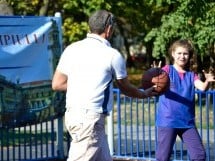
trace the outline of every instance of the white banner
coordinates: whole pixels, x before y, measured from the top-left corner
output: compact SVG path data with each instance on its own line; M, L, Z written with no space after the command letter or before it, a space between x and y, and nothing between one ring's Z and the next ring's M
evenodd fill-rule
M53 63L55 63L55 58L58 58L61 53L62 48L61 25L61 17L52 17L18 16L2 16L0 19L0 76L5 78L7 81L12 82L18 84L33 82L43 81L47 81L51 80L54 68Z

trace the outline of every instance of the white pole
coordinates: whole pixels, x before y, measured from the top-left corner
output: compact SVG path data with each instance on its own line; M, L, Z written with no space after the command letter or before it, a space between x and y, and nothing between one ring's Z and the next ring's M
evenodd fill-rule
M61 17L61 13L60 12L56 12L55 15L55 17Z
M64 128L63 123L63 118L61 117L57 119L57 149L58 155L62 160L64 157L64 146L63 142L64 144L63 139L63 128L64 130L63 126ZM60 12L56 12L55 15L55 17L60 17L61 19L61 14Z
M111 111L109 116L107 118L107 136L110 152L110 153L112 156L114 152L113 147L113 112Z

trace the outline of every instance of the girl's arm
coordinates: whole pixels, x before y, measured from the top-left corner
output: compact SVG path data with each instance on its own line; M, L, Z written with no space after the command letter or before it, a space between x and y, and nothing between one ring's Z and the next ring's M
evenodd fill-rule
M196 79L194 82L195 87L198 89L203 91L207 89L210 82L215 82L215 79L213 74L211 73L204 73L206 80L204 82L199 79Z

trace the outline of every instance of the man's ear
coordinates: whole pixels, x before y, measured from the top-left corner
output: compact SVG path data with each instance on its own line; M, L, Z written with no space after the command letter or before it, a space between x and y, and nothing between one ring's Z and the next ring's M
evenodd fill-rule
M113 26L112 25L108 25L108 26L105 30L105 35L107 39L110 39L113 33Z

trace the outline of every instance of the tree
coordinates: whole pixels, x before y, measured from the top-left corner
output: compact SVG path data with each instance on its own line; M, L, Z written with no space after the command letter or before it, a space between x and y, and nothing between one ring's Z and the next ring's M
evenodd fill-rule
M151 29L151 31L146 35L145 40L146 42L153 41L153 49L152 53L155 58L167 57L167 50L170 43L176 39L182 38L189 39L194 43L199 59L200 63L204 62L204 68L208 69L214 67L215 61L214 57L215 53L214 49L215 43L215 17L214 19L215 11L215 3L209 0L201 0L197 1L193 0L177 0L171 1L167 0L163 0L162 2L171 6L171 11L167 14L162 16L161 21L161 25ZM155 5L162 5L157 1L161 0L156 0L157 4ZM210 61L206 62L208 56Z
M93 10L104 7L105 8L109 8L109 7L108 3L107 3L102 0L93 0L89 1L85 0L61 0L57 1L47 0L30 0L32 1L26 0L21 1L17 0L7 0L8 4L14 9L14 15L20 15L27 16L31 15L38 16L52 16L57 12L58 12L62 13L63 25L62 23L64 46L65 44L65 46L72 42L79 40L85 36L88 31L87 20L89 15Z
M0 15L13 15L13 10L11 6L10 8L10 5L5 1L0 1Z
M150 28L156 26L153 24L159 24L160 18L162 14L160 14L160 9L154 9L153 6L149 6L147 1L138 0L134 1L118 1L112 0L105 2L102 0L90 0L92 1L84 0L63 0L59 1L41 0L34 0L30 1L26 0L21 1L15 0L8 0L8 2L14 9L15 15L28 15L49 16L53 16L55 12L61 12L62 14L63 23L62 27L63 31L63 38L65 46L72 42L82 39L87 34L88 30L87 22L89 14L93 11L100 8L107 9L111 11L115 14L118 19L118 28L121 34L125 41L126 54L128 58L130 57L129 48L130 45L139 41L142 43L143 42L143 38L150 29ZM156 19L156 21L151 21L151 19Z
M61 12L62 16L63 24L62 23L64 46L69 45L68 44L81 39L85 37L88 30L87 20L91 12L97 9L108 9L116 15L118 23L118 30L120 34L124 39L125 54L126 54L129 61L130 55L129 48L132 44L139 43L144 46L146 46L147 56L146 66L150 67L152 59L159 59L167 56L167 48L172 41L179 38L188 38L193 41L201 61L210 60L207 66L214 66L214 52L215 45L214 41L215 37L215 21L214 17L215 13L215 3L211 0L146 0L124 1L109 0L108 2L101 0L61 0L57 1L47 0L21 0L23 1L15 0L6 0L14 10L14 15L28 15L49 16L53 16L55 12Z

